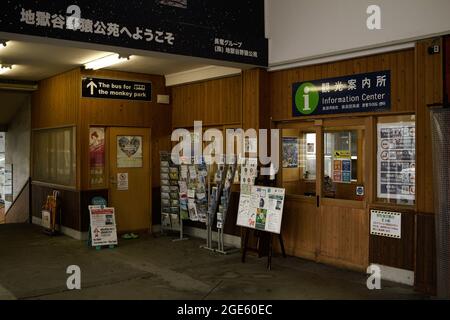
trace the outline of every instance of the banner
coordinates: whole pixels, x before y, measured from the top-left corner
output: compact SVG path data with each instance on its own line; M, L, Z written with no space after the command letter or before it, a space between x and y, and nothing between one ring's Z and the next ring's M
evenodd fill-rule
M12 33L95 44L175 54L268 67L268 41L265 37L265 19L264 0L188 0L171 1L163 0L146 1L136 0L111 0L107 1L95 0L65 0L51 1L18 0L14 1L3 1L0 13L0 32Z

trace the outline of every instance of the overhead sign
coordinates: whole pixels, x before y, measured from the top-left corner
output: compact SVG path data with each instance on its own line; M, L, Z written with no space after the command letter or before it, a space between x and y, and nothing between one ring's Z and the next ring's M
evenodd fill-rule
M371 210L371 235L381 236L386 237L401 239L401 225L402 217L401 213L383 211L375 210Z
M147 101L152 101L152 84L148 82L136 82L124 80L95 78L82 78L82 96L85 98L92 98L115 99L124 100Z
M14 1L3 1L0 13L0 32L4 32L98 44L126 48L161 52L235 62L259 66L268 66L268 41L265 37L264 10L264 1L246 0L179 0L175 1L159 0L150 1L132 0L76 0L41 1L29 0L18 0Z
M284 206L285 194L285 189L268 187L252 186L250 193L241 192L238 212L237 225L239 226L277 234L281 234L281 226Z
M93 247L103 246L118 245L117 231L115 217L115 208L107 208L100 206L90 206L89 209L90 213L91 243Z
M376 112L389 111L391 107L391 75L390 71L377 72L353 75L351 76L341 77L298 83L293 84L292 89L293 113L294 117L317 115L345 113L372 112Z

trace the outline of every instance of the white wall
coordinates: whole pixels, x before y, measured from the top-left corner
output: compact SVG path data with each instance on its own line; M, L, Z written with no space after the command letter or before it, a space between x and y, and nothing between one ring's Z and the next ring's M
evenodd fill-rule
M413 39L444 33L450 33L450 0L266 0L267 20L266 24L270 55L268 63L272 66L292 62L311 59L343 52L354 51L403 42ZM380 5L382 12L382 30L371 31L367 29L366 23L368 16L366 12L368 6L373 4Z
M31 103L29 97L26 103L19 110L11 122L8 127L8 131L6 134L6 164L13 164L13 196L15 200L18 195L29 179L30 173L30 163L31 117Z

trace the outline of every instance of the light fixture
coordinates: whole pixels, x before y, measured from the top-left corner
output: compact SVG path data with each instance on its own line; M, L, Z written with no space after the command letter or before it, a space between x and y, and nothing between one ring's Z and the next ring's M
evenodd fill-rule
M101 58L85 64L85 68L88 69L92 70L96 70L108 67L125 61L130 60L130 57L124 57L118 54L112 54L114 55L107 56L103 58Z
M10 72L13 68L15 66L11 65L6 65L2 64L1 66L0 64L0 75L6 74L6 73Z
M0 39L0 50L6 47L8 42L8 40L6 40Z

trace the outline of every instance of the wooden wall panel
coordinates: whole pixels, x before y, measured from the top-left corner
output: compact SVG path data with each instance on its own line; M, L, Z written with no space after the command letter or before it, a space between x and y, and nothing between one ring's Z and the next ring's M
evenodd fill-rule
M416 290L427 293L432 295L436 295L437 287L436 239L435 234L435 219L434 215L426 214L418 214L416 217L416 252L415 275L415 286Z
M171 121L171 105L161 105L156 103L158 94L170 94L169 90L165 86L165 80L163 76L159 76L101 70L103 71L83 71L84 76L104 77L105 78L141 81L148 81L152 83L152 102L120 100L97 99L81 98L81 119L80 123L81 137L81 152L83 159L81 163L82 181L82 189L86 191L89 187L89 126L112 126L145 127L151 128L152 132L152 154L153 186L156 187L160 185L159 176L159 151L166 150L170 147Z
M278 121L283 120L300 119L292 117L292 84L296 82L310 81L319 79L335 77L367 72L372 72L386 70L391 70L392 92L392 112L396 112L415 111L415 87L414 76L415 68L414 49L396 52L324 64L304 67L300 68L269 73L270 109L273 120ZM314 118L314 116L301 118Z
M32 98L32 129L55 127L69 125L76 125L79 119L80 91L81 86L80 73L80 69L76 69L39 82L39 90L33 93Z
M315 201L311 202L288 198L285 203L284 211L283 215L282 232L286 253L290 255L312 260L316 260L316 251L318 247L317 238L319 230L317 227L318 218L319 216Z
M243 129L253 129L257 130L262 129L270 129L270 117L269 102L268 98L270 94L268 90L268 75L267 71L260 69L243 70L242 80L243 96L242 115Z
M194 121L198 120L202 120L204 126L216 126L234 124L241 124L242 102L242 81L241 76L235 76L221 79L185 85L172 88L173 108L172 125L176 128L190 128L194 126Z
M416 152L417 160L417 171L416 175L417 191L417 211L423 213L434 213L434 204L432 168L432 140L431 131L430 114L428 105L443 103L443 74L442 55L438 54L434 55L428 55L428 47L434 44L442 44L441 39L436 41L431 39L418 42L416 52L417 76L417 148Z
M320 216L320 250L318 258L319 262L324 262L364 272L368 266L369 260L369 218L365 209L360 209L348 207L328 205L322 205Z
M415 250L414 246L415 242L415 216L414 212L406 212L402 214L402 239L397 239L370 235L370 263L393 267L400 269L414 271L415 261ZM378 208L372 208L376 210ZM380 208L378 209L382 210L384 209Z

